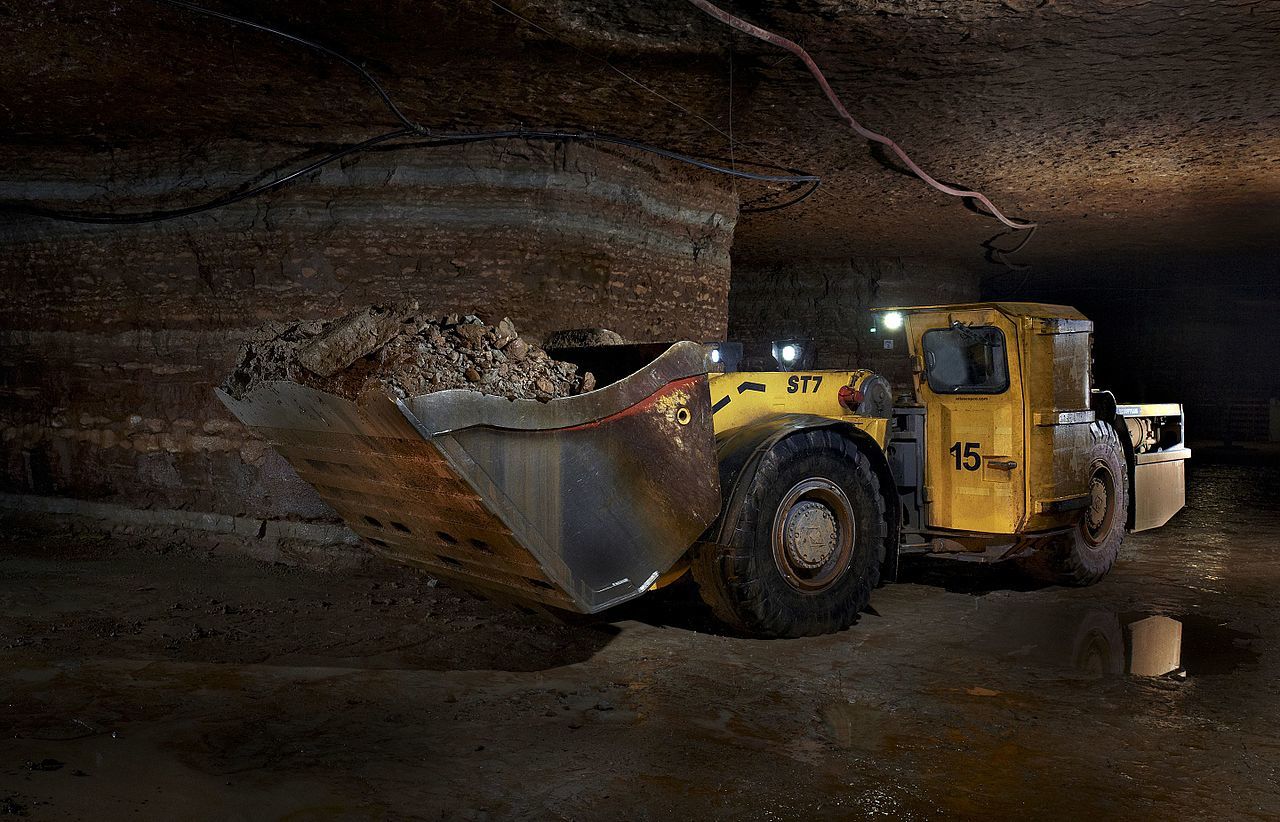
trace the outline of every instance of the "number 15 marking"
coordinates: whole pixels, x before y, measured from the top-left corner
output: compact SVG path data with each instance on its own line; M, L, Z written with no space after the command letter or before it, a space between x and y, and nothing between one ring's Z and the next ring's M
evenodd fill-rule
M978 451L981 446L976 442L963 442L963 452L961 442L957 441L948 451L954 456L955 470L977 471L981 465L982 458Z

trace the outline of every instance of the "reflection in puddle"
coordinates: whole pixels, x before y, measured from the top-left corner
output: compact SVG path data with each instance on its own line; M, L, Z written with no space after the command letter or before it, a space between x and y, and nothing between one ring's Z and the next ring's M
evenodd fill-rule
M1132 622L1125 627L1128 644L1128 673L1140 676L1160 676L1182 670L1181 662L1182 644L1182 622L1165 616L1151 616Z
M977 663L974 667L1016 669L1083 674L1089 677L1180 678L1229 675L1238 669L1256 666L1259 654L1252 647L1258 635L1230 628L1224 622L1195 614L1168 615L1032 604L1024 601L980 605L980 627L971 625L962 646L963 659L947 656L943 663L953 670L967 661ZM831 703L820 710L832 742L845 750L880 755L891 749L949 749L955 744L968 751L986 726L957 729L921 723L908 713L899 713L899 703L892 699L873 702L854 700ZM949 681L945 690L1015 705L1030 692L1022 682L1014 686L1020 691L1012 696L1002 684L992 688ZM992 738L1003 745L999 733Z
M1257 656L1248 645L1257 637L1197 615L1170 616L1091 610L1030 609L1029 613L1020 610L1016 618L1003 620L984 637L982 643L998 653L1054 667L1067 668L1096 676L1125 674L1143 677L1228 674L1241 665L1254 662Z
M1136 619L1125 624L1114 613L1095 611L1087 613L1071 636L1068 656L1063 662L1080 671L1095 675L1127 673L1139 676L1156 677L1181 671L1182 622L1160 615ZM1036 647L1052 651L1054 646L1042 644Z

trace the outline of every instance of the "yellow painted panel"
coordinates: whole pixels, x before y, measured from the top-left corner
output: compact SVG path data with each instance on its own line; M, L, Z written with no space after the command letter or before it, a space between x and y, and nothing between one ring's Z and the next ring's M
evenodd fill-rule
M1070 524L1080 517L1078 510L1052 514L1040 512L1044 503L1076 497L1086 493L1093 433L1090 428L1095 416L1090 409L1091 343L1092 324L1084 320L1065 323L1024 316L1021 321L1026 377L1026 404L1033 424L1028 426L1028 503L1031 514L1026 526L1028 530L1041 530Z
M709 375L715 432L719 435L765 418L785 414L811 414L849 423L869 433L883 448L887 440L888 420L851 415L840 403L838 397L840 388L847 385L863 372L849 371L805 371L801 372L734 372Z
M1012 534L1020 532L1026 515L1025 478L1025 416L1018 328L1012 319L993 306L979 305L907 315L907 333L912 352L918 359L917 392L926 407L926 482L929 504L929 525L936 528L992 534ZM942 394L933 392L923 371L923 335L930 330L949 328L954 321L976 327L992 326L1004 333L1010 387L1000 394Z

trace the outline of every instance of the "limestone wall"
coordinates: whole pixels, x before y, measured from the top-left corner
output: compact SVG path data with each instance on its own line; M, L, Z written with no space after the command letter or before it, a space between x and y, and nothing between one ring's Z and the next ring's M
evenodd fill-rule
M282 460L247 434L212 395L247 332L267 321L320 317L372 302L411 297L441 313L474 310L496 319L508 314L532 339L564 327L608 326L633 339L717 338L726 332L730 252L737 205L723 185L666 164L584 145L488 145L411 153L369 154L279 194L193 217L141 226L90 226L35 220L0 222L0 436L3 440L0 493L71 498L138 508L208 512L269 520L326 521L330 512ZM259 169L250 152L204 159L224 177L130 179L115 194L151 201L175 186L221 190ZM32 170L0 184L6 197L28 197L69 208L98 192L77 184L47 182L75 177L64 168L57 174Z

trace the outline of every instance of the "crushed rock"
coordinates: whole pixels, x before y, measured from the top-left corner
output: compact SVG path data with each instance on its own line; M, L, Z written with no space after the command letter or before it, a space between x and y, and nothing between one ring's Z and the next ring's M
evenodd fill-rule
M490 326L473 313L433 319L421 315L415 301L365 307L334 320L268 325L242 346L236 367L223 384L223 391L240 400L263 381L287 380L354 400L371 390L402 398L451 389L467 389L508 398L548 400L591 391L596 381L590 372L579 374L575 364L552 359L544 350L523 340L508 317Z

